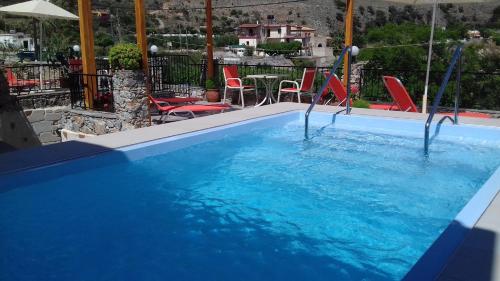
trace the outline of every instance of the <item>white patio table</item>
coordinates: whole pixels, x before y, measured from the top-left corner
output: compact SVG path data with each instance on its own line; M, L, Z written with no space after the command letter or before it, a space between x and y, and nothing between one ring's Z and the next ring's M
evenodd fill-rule
M254 75L247 75L246 78L261 80L265 87L266 91L266 95L262 102L261 102L254 107L256 107L264 105L267 101L271 104L276 101L272 93L273 87L277 81L287 76L288 75L280 74L256 74Z

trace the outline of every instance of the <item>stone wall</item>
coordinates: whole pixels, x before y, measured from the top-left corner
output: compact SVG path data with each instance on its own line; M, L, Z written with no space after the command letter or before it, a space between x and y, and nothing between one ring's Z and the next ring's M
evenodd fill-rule
M61 141L60 132L61 127L62 129L62 119L64 111L67 110L67 107L52 107L50 108L35 109L29 110L24 110L24 113L40 143L45 145L48 144L57 143Z
M62 91L53 92L45 93L34 93L27 95L22 95L16 96L18 102L20 106L24 109L36 109L53 107L64 106L70 106L71 104L70 93L67 89Z
M144 73L141 71L119 70L114 73L113 78L113 89L114 106L117 117L121 120L121 130L127 130L149 126L148 107L148 99L146 95L146 87Z
M62 128L77 132L85 133L86 134L99 135L121 131L122 129L122 122L115 113L103 112L89 111L76 109L72 109L64 112L62 116Z

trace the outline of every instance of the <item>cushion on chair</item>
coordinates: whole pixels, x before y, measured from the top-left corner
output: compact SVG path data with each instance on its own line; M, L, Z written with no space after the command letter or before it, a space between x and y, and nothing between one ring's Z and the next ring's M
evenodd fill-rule
M284 92L298 92L299 90L299 89L294 87L292 88L282 88L281 91Z

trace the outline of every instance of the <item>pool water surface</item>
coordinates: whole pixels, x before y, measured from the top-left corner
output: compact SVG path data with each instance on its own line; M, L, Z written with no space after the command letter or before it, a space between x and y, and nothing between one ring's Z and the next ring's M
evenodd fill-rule
M142 148L111 152L62 164L6 176L0 183L0 280L347 280L400 280L411 268L500 165L500 143L459 139L434 139L429 158L422 154L423 140L414 136L390 134L383 131L349 129L312 123L310 140L304 140L303 121L287 120L263 126L249 126L238 133L229 132L211 140L197 143L171 151L166 143L156 144L156 152L140 157Z

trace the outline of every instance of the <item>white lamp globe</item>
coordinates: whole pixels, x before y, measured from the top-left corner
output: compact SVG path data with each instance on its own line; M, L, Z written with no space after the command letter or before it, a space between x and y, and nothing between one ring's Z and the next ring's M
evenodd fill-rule
M78 45L74 45L73 47L73 51L78 52L76 53L80 52L80 46Z
M153 53L154 54L158 52L158 47L156 45L152 45L150 48L151 53Z
M357 56L359 54L360 50L357 46L352 46L351 48L351 52L352 56Z

